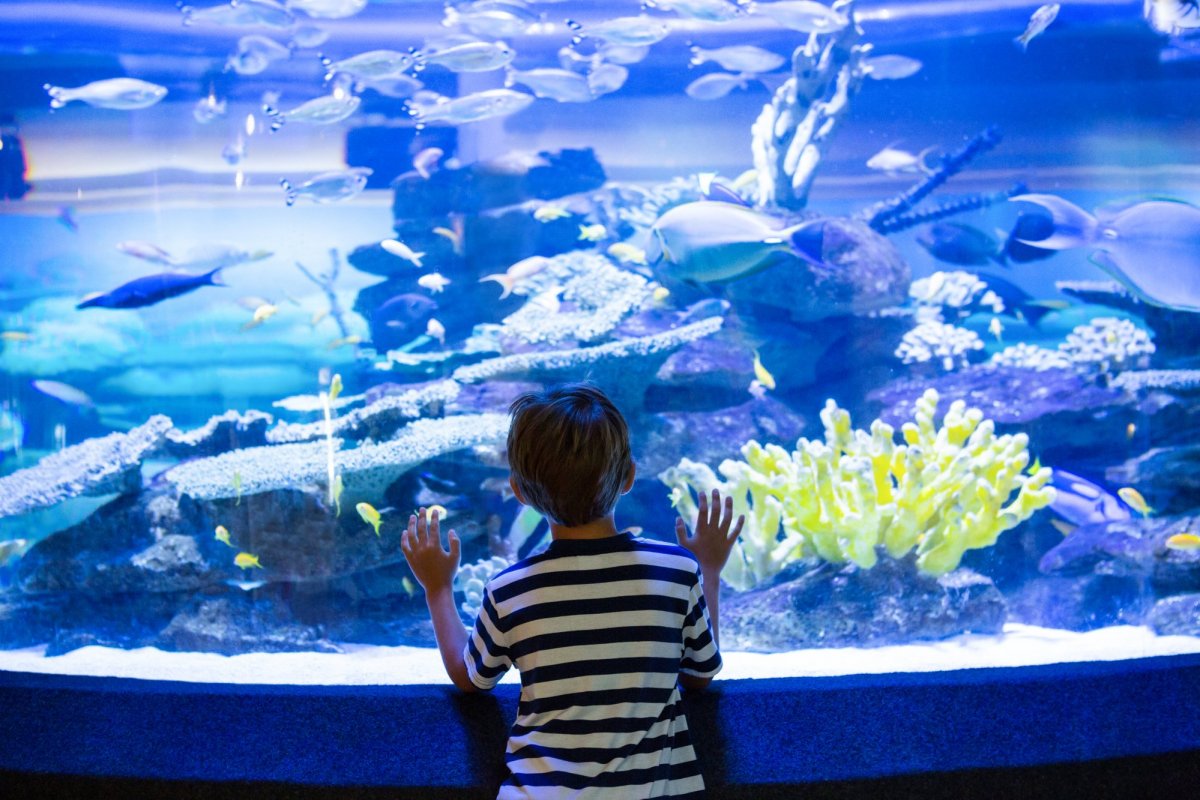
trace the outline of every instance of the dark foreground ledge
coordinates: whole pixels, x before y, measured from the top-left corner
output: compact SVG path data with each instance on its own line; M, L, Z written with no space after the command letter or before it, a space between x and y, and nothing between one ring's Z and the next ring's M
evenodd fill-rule
M1145 796L1149 790L1187 797L1200 779L1200 655L1111 662L850 677L721 681L686 698L690 725L713 798L896 796L1082 796ZM495 694L463 695L448 686L330 687L198 684L0 672L0 784L21 796L491 798L500 779L506 730L515 713L516 686L501 687Z

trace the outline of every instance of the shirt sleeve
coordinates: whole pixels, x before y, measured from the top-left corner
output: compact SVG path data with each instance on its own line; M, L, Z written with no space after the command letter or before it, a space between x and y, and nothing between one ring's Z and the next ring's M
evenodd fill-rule
M712 635L712 627L703 592L702 577L698 569L690 591L688 612L684 622L683 635L683 656L680 668L681 672L698 677L705 678L715 676L722 668L722 659Z
M508 650L505 636L501 630L499 616L494 605L491 590L488 586L484 592L482 604L472 633L467 642L463 655L469 678L476 687L482 690L490 690L495 686L503 675L512 665Z

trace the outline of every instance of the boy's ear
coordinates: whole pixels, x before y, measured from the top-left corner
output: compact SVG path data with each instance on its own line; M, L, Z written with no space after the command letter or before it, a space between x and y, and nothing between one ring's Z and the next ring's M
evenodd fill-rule
M511 473L510 472L509 484L513 494L521 505L528 505L525 498L516 483Z
M625 494L631 491L636 475L636 462L631 459L627 478L621 490L621 494Z

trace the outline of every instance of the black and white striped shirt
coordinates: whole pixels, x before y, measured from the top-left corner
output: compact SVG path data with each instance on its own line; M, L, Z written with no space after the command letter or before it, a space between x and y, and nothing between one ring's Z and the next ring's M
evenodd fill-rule
M493 577L485 589L482 607L464 654L470 678L479 689L491 689L513 663L519 668L522 685L517 716L509 737L506 760L509 772L498 798L630 798L702 796L704 788L680 700L679 672L710 678L722 667L702 592L700 571L694 557L682 547L621 534L597 540L554 540L545 552L529 557Z

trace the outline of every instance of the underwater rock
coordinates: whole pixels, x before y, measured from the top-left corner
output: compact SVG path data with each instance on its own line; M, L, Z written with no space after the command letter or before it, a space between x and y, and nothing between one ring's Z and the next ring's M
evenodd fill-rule
M750 398L742 389L742 395L748 399L742 404L714 411L675 411L656 414L650 418L645 430L637 433L637 450L638 470L641 475L656 475L686 457L711 464L718 464L728 458L740 458L740 443L752 440L792 444L802 435L806 427L806 421L782 403L769 396Z
M1065 576L1090 574L1129 577L1146 580L1158 596L1200 591L1200 552L1170 549L1165 543L1174 534L1200 531L1200 516L1187 516L1138 518L1084 525L1077 528L1041 558L1038 567L1043 574Z
M1105 479L1115 486L1143 487L1148 502L1156 509L1157 513L1178 514L1200 508L1200 445L1181 445L1154 448L1138 456L1106 469Z
M893 243L861 222L844 218L827 218L824 223L821 268L815 267L796 257L786 257L764 270L726 285L728 299L738 308L760 305L783 309L795 321L816 321L835 316L863 314L905 302L911 280L911 270Z
M451 213L469 214L516 204L533 199L551 199L599 188L606 179L605 172L591 148L534 152L517 152L456 168L441 168L423 179L418 173L406 173L391 184L394 192L393 213L397 219L440 216Z
M1142 625L1148 598L1141 580L1135 578L1109 575L1080 575L1076 576L1041 576L1032 578L1014 592L1006 593L1009 622L1082 632L1117 625Z
M1004 598L989 579L962 567L937 579L917 573L914 558L892 559L885 556L871 569L865 571L852 564L840 567L826 563L814 568L809 564L797 564L781 572L776 582L769 587L730 595L721 602L721 645L727 649L774 652L818 647L871 647L945 638L967 632L995 634L1001 632L1007 613Z
M1138 315L1154 333L1154 342L1159 354L1167 358L1193 356L1200 347L1200 316L1195 312L1149 304L1133 294L1122 284L1115 281L1096 281L1068 280L1055 282L1057 289L1065 294L1079 299L1086 303L1103 305Z
M252 652L293 652L298 651L338 653L343 651L325 638L320 628L296 623L285 602L279 602L278 595L284 589L258 590L248 592L227 593L222 595L197 595L193 602L179 612L155 639L154 643L159 649L190 652L212 652L230 655Z
M690 342L719 331L723 322L722 317L712 317L655 335L618 341L587 348L524 353L499 357L456 369L451 377L463 383L475 383L487 381L513 381L551 383L582 379L589 376L607 391L615 404L631 413L642 408L647 387L670 353Z
M512 381L514 382L487 382L462 386L458 395L450 404L450 409L456 413L498 413L507 414L512 402L519 396L526 393L540 391L544 388L542 384L529 382Z
M141 486L141 462L158 452L172 427L171 419L162 415L155 415L144 424L126 433L114 433L67 447L42 459L37 465L0 478L0 517L12 516L55 505L71 497L104 495L132 491Z
M1165 598L1157 602L1146 615L1145 623L1159 635L1181 635L1200 636L1200 593L1196 593Z
M401 391L377 395L365 407L334 417L332 421L330 435L353 440L371 439L377 441L389 438L408 422L419 417L441 415L445 405L457 398L460 387L455 381L445 380L412 386L402 387ZM281 423L266 434L266 441L271 444L301 442L325 437L327 433L324 420L310 423Z
M717 335L691 342L671 355L657 372L655 384L648 390L646 402L647 410L660 412L708 410L735 406L749 398L748 388L755 377L753 366L753 354L743 342L734 341L728 336ZM804 350L799 344L796 349Z
M265 412L251 410L242 415L232 409L222 415L214 416L202 427L186 432L173 429L166 434L165 451L175 458L189 458L199 456L209 456L235 449L259 446L267 443L266 432L275 419Z
M15 649L43 644L50 641L61 624L68 597L62 594L46 594L30 595L14 590L0 595L0 648Z

